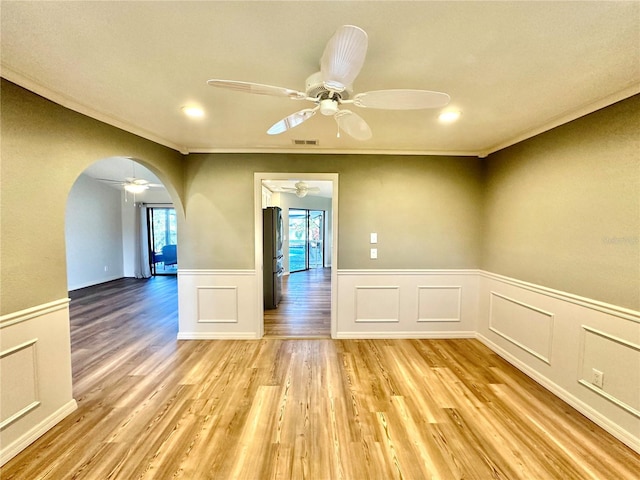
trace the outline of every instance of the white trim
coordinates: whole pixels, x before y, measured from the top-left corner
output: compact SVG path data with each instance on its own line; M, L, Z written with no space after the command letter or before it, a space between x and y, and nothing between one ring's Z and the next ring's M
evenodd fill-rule
M632 96L640 92L640 87L635 83L620 91L578 108L561 113L538 127L526 130L501 143L478 150L413 150L391 149L328 149L304 147L296 148L269 147L255 148L189 148L188 146L180 145L120 118L100 112L69 97L62 93L44 86L35 80L4 65L2 65L2 77L67 108L146 139L178 151L184 155L192 153L243 154L253 153L296 154L366 155L448 156L463 156L484 158L491 154L589 114Z
M255 276L257 270L249 269L178 269L178 276L186 275L191 276Z
M565 301L608 314L636 322L640 323L640 311L637 311L614 305L565 292L515 279L513 278L480 270L479 273L483 277L520 287L530 291Z
M201 286L195 286L196 294L197 323L238 323L238 286ZM227 291L232 291L234 295L233 307L235 311L235 318L204 319L203 319L201 314L200 293L205 290L214 291L218 290Z
M579 362L580 368L580 372L578 376L578 383L587 388L596 394L604 398L635 416L640 418L640 411L632 406L623 401L600 388L596 387L590 382L583 378L584 368L584 361L586 334L588 332L615 343L640 352L640 345L626 340L592 327L583 324L581 327L581 336L580 341L581 345Z
M51 89L42 85L37 81L25 75L10 68L3 64L2 67L2 77L64 107L125 131L141 137L185 154L188 152L186 148L122 119L101 112L87 105L81 103L56 90Z
M263 274L263 248L262 193L262 181L267 180L286 180L292 178L317 181L332 181L332 201L331 224L332 229L331 260L331 337L336 339L338 298L337 294L338 246L338 235L339 225L338 221L339 197L339 173L320 173L278 172L254 172L254 245L255 269L257 279L256 284L256 316L259 320L259 337L264 336Z
M0 450L0 466L5 464L66 417L75 410L77 409L77 404L75 400L71 400L50 415L41 422L33 427L18 438L13 442Z
M493 153L521 142L557 127L568 123L637 94L640 93L640 87L635 81L634 83L618 92L577 108L561 113L540 126L526 130L506 141L488 148L483 151L478 152L478 157L483 158Z
M417 295L418 299L417 301L418 313L416 322L421 323L427 323L431 322L435 323L442 322L461 322L462 310L462 286L458 285L417 285ZM420 300L420 294L421 290L458 290L457 303L458 301L457 310L457 317L443 318L422 318L419 316Z
M353 275L357 276L366 275L383 275L387 276L392 275L396 276L409 275L476 275L482 271L475 269L341 269L337 271L339 276L349 276Z
M407 331L397 331L391 332L387 331L377 332L354 332L342 331L334 338L339 339L471 339L476 338L477 333L474 331L435 331L429 332Z
M4 429L13 423L26 415L41 405L41 401L35 400L17 412L0 423L0 431Z
M640 439L634 436L629 432L622 429L615 423L587 404L572 394L562 388L536 370L532 368L478 332L476 338L501 357L510 363L519 370L524 373L559 398L574 408L622 442L637 452L640 452Z
M76 284L74 285L69 285L67 289L71 292L74 291L93 286L99 285L121 279L126 277L122 275L114 275L112 276L105 277L98 280L93 280Z
M1 431L33 410L41 405L39 397L39 387L37 368L37 359L35 347L38 341L38 338L33 338L30 340L26 341L0 352L0 359L27 348L33 347L31 352L33 369L32 373L33 387L33 400L22 408L1 422L0 423L0 431Z
M253 332L179 332L177 336L177 340L255 340L261 338Z
M206 154L210 153L223 154L259 154L264 153L291 154L309 154L322 155L326 154L335 155L391 155L424 156L477 157L481 154L477 151L461 150L410 150L388 149L356 149L352 150L340 149L323 149L319 147L302 146L295 148L270 147L254 148L194 148L182 153Z
M26 321L34 318L67 308L70 301L69 297L57 300L1 316L0 317L0 329Z
M500 336L516 346L549 365L551 365L551 355L555 316L554 314L504 295L498 293L494 291L489 291L489 330ZM506 301L545 316L550 319L548 330L547 352L546 356L525 345L521 342L513 338L509 335L499 330L493 323L494 319L493 310L494 303L493 302L494 297L500 298Z

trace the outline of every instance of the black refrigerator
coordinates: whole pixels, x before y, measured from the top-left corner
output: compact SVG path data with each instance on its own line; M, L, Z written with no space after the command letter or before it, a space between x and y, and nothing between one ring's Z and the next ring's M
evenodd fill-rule
M263 287L264 309L273 309L277 308L281 298L283 267L283 227L281 211L280 207L268 207L263 210Z

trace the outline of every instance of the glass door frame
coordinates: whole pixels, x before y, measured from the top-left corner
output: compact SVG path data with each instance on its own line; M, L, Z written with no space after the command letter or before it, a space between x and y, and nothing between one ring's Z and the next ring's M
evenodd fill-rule
M302 271L306 271L312 268L324 268L325 264L326 232L326 211L317 209L310 209L304 208L292 207L288 209L289 214L288 237L289 273ZM297 217L304 216L304 268L292 269L291 254L291 240L293 236L291 233L291 211L305 212ZM311 244L313 240L310 238L311 224L311 219L312 213L320 213L321 218L320 233L321 238L317 239L322 245L320 253L322 260L321 265L311 267L310 260Z
M153 276L172 275L177 275L177 251L176 254L175 271L167 272L158 272L156 265L161 261L156 261L157 257L163 258L163 253L157 254L155 250L155 242L154 215L155 211L165 210L164 214L166 219L165 224L171 223L170 219L171 215L169 211L173 210L173 216L175 220L175 242L170 244L172 235L170 225L165 225L165 241L163 247L169 245L177 245L177 221L175 208L171 206L146 206L147 220L148 256L151 275Z

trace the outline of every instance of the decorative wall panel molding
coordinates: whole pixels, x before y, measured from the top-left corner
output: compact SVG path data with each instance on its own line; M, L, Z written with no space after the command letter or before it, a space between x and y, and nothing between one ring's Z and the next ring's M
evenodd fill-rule
M581 341L582 348L581 355L581 376L579 380L580 384L639 418L640 418L640 345L582 324ZM603 384L600 388L593 383L593 369L603 372ZM636 367L636 376L629 378L627 369L631 365Z
M0 316L0 465L4 464L77 407L72 395L72 379L70 349L69 298L57 300Z
M337 308L334 334L336 338L472 338L476 328L478 270L413 270L337 270L336 304Z
M635 311L487 272L480 272L478 288L477 322L477 335L487 346L585 415L627 445L640 453L640 312ZM603 373L603 386L599 387L595 385L594 370Z
M197 319L198 323L238 323L238 290L236 286L196 286L197 294L197 309L198 315Z
M459 286L421 286L418 286L418 322L459 322L461 314L461 304L462 288Z
M38 339L34 338L0 352L0 370L8 381L3 383L0 395L0 430L2 430L40 405L38 389L36 346Z
M177 339L253 339L262 337L263 321L259 313L260 309L257 281L262 282L262 275L257 275L255 270L189 270L178 270L179 306L179 329Z
M373 322L388 323L399 322L399 286L355 286L355 293L356 304L355 313L355 322Z
M70 301L70 298L65 298L50 302L1 316L0 317L0 329L22 322L58 311L67 309Z
M493 280L505 285L511 285L519 288L525 290L573 304L628 320L635 322L640 323L640 312L588 298L562 291L557 290L539 285L485 271L477 271L482 278Z
M490 301L489 329L544 362L550 364L552 345L554 314L492 291Z

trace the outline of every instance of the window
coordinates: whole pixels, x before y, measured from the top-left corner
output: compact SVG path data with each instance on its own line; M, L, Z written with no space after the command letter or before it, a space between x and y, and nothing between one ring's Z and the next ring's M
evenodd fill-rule
M149 256L152 275L173 275L177 274L177 222L175 209L166 207L147 207L149 239Z

